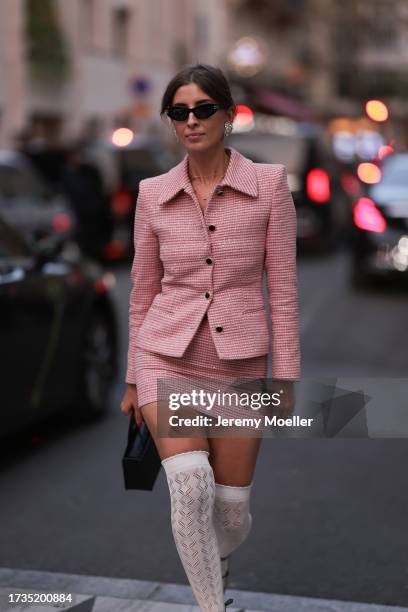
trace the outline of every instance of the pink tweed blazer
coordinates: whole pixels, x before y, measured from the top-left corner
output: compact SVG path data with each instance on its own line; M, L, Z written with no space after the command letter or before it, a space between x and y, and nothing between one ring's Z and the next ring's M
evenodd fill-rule
M265 268L271 319L272 377L293 380L301 378L296 262L296 213L284 165L253 162L231 147L226 148L232 151L227 172L210 197L205 212L201 209L188 176L188 155L167 173L141 181L135 215L134 234L135 254L131 271L132 284L129 309L129 343L126 382L136 383L135 346L165 355L182 357L206 312L217 353L222 360L247 358L267 354L269 350L269 333L267 313L263 299L262 278Z

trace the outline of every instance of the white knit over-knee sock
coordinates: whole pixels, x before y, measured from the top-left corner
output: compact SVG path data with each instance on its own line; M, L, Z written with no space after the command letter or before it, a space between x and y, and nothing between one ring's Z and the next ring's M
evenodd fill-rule
M177 454L162 460L162 464L165 470L169 486L171 503L171 518L173 535L179 555L197 601L202 611L207 612L220 612L225 610L223 592L221 572L220 553L213 522L215 491L214 473L208 459L209 453L205 451L191 451Z
M215 503L214 512L214 525L217 537L221 557L225 557L231 554L235 549L239 547L248 536L252 526L252 516L249 511L251 490L253 482L247 486L233 486L223 485L216 483Z

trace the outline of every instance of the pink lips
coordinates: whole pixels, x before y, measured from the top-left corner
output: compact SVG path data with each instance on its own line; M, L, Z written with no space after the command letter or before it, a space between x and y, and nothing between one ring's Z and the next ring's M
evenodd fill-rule
M193 140L194 140L199 138L203 136L205 134L191 134L186 137Z

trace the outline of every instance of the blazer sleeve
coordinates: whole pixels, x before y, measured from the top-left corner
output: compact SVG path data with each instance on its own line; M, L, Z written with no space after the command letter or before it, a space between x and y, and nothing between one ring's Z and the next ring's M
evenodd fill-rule
M134 257L131 272L131 287L129 303L129 335L126 378L125 382L136 384L136 365L135 361L136 347L136 339L139 329L156 294L161 292L161 280L163 276L163 268L160 256L158 237L152 228L148 213L148 199L145 193L144 179L139 184L139 191L136 206L134 225Z
M299 380L301 371L300 333L299 324L296 259L296 211L287 180L287 171L284 165L278 164L272 179L273 184L271 209L267 227L265 261L266 278L272 325L272 378L292 380Z

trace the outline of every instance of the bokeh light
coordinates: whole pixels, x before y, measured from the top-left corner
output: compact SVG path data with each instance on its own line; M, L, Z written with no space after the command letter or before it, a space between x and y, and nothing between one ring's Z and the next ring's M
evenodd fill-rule
M124 147L128 145L132 142L134 136L134 132L128 128L118 128L113 132L112 139L112 143L116 146L120 147Z
M357 170L357 174L360 180L367 184L373 184L378 183L381 179L381 170L376 164L368 162L363 162L358 165Z
M389 115L387 105L386 107L385 103L379 100L369 100L366 104L365 108L367 113L368 117L374 121L379 122L383 122L387 120Z

